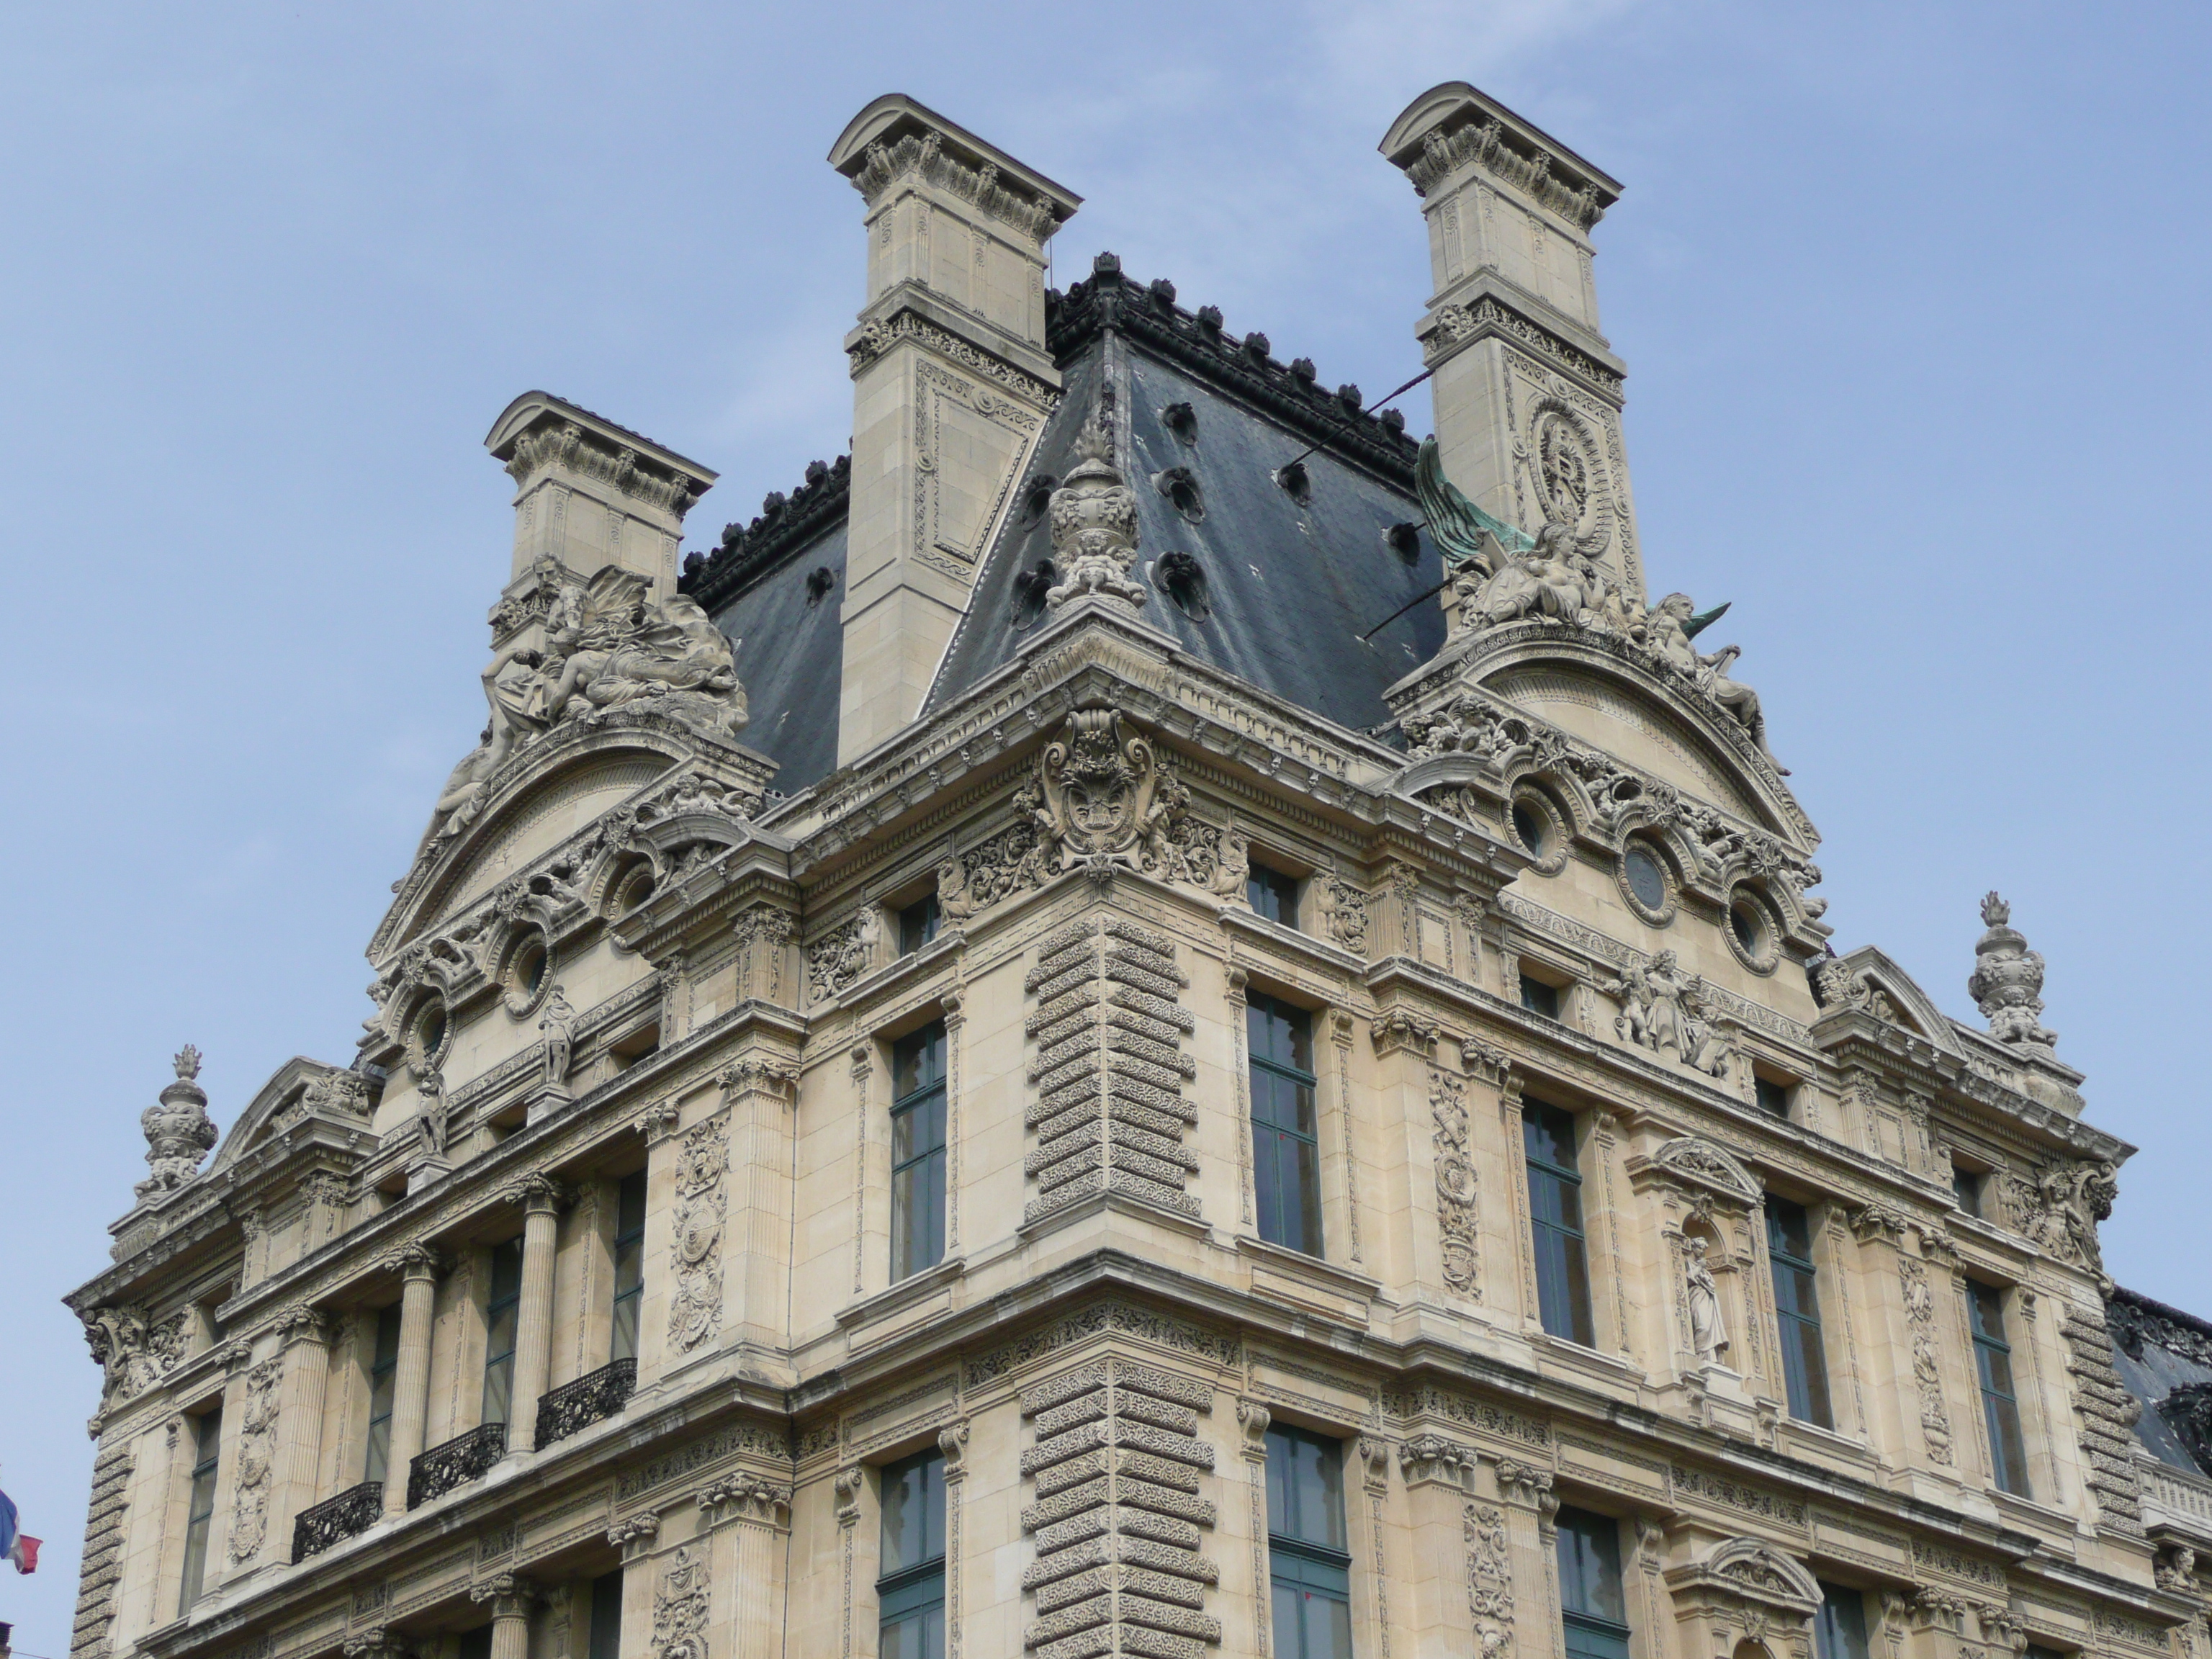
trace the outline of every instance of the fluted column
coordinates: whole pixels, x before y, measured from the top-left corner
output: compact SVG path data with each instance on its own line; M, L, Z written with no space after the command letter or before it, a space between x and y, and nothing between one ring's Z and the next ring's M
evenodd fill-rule
M391 1439L386 1480L385 1508L387 1514L404 1514L410 1464L423 1449L432 1331L436 1284L441 1264L437 1253L419 1243L398 1253L396 1263L403 1275L400 1328L395 1372Z
M564 1188L541 1174L523 1182L518 1196L525 1209L525 1230L517 1326L513 1398L507 1436L508 1453L533 1449L537 1403L547 1386L553 1316L554 1271L559 1210L568 1197Z
M293 1518L318 1500L318 1475L331 1331L330 1322L319 1310L301 1305L289 1310L279 1319L283 1367L275 1434L274 1480L269 1536L275 1540L276 1559L289 1559Z
M489 1659L527 1659L529 1641L528 1617L537 1596L537 1585L520 1574L501 1574L471 1589L471 1599L480 1603L489 1603L492 1613L492 1635Z

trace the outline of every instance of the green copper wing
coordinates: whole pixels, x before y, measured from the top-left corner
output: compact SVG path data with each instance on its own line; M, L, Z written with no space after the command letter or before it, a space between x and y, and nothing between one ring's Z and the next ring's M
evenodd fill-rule
M1416 488L1431 539L1437 544L1447 567L1455 568L1474 560L1489 566L1491 561L1481 554L1486 533L1510 552L1526 551L1534 548L1534 541L1516 527L1488 514L1468 499L1446 478L1442 469L1437 441L1431 435L1422 441L1416 466Z

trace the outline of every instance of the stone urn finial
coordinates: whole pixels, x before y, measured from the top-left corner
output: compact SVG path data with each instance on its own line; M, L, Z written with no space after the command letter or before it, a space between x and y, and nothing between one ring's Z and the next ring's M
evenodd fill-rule
M1993 890L1982 900L1981 913L1986 930L1976 945L1977 966L1966 986L1998 1040L2014 1046L2049 1052L2055 1043L2057 1035L2039 1024L2038 1018L2045 1006L2039 997L2046 968L2042 955L2028 948L2025 937L2009 925L2010 906Z
M177 1189L196 1174L202 1157L217 1143L217 1130L206 1111L207 1096L196 1081L202 1062L198 1048L188 1043L173 1059L175 1079L161 1091L159 1103L142 1114L142 1130L148 1141L147 1160L152 1170L148 1179L135 1184L134 1193L143 1201Z
M1049 521L1054 562L1061 580L1046 592L1047 605L1054 611L1078 597L1093 593L1139 608L1147 601L1147 592L1127 574L1137 557L1137 497L1111 462L1111 440L1100 411L1094 411L1079 433L1075 447L1081 459L1049 497Z

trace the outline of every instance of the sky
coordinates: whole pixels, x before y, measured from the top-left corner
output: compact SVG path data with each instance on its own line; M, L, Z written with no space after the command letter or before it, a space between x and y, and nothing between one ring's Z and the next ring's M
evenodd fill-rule
M480 725L485 612L509 570L509 483L479 444L512 396L542 386L647 433L723 474L693 517L693 547L846 447L852 404L840 343L861 297L860 199L823 161L848 117L883 92L913 94L1086 198L1054 246L1061 287L1103 248L1340 380L1381 391L1412 376L1428 265L1414 196L1375 146L1398 110L1437 81L1472 80L1626 182L1596 235L1605 330L1630 368L1626 430L1651 583L1719 603L1821 848L1838 948L1878 943L1951 1013L1967 1018L1978 898L1994 886L2049 965L2046 1021L2087 1082L2089 1120L2140 1146L2104 1239L2121 1284L2212 1314L2202 1201L2212 1182L2197 1051L2212 927L2208 862L2203 477L2212 11L2200 6L1679 0L1402 0L1045 6L490 3L137 7L84 3L0 12L0 550L11 584L53 589L26 635L21 720L8 721L0 1200L13 1259L0 1277L0 1481L48 1548L36 1577L0 1577L18 1653L61 1659L70 1625L99 1376L59 1296L99 1268L144 1155L138 1122L190 1041L223 1127L291 1054L349 1060L370 977L362 953L447 773Z

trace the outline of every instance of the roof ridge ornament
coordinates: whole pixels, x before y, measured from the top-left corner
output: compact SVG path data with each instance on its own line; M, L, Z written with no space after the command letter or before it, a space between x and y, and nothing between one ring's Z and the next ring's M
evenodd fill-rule
M1046 605L1055 611L1078 597L1095 596L1139 609L1147 602L1148 591L1128 576L1137 557L1137 497L1112 460L1111 408L1103 396L1075 439L1079 461L1049 499L1048 515L1055 568L1065 573L1063 580L1046 592Z
M1975 945L1977 965L1966 985L1996 1039L2011 1046L2049 1054L2057 1040L2057 1034L2040 1025L2039 1017L2045 1006L2040 997L2045 968L2044 957L2029 948L2024 936L2009 925L2010 906L1993 890L1984 897L1979 909L1987 929Z
M217 1129L206 1110L208 1097L196 1080L201 1067L201 1053L189 1042L173 1058L174 1080L160 1092L159 1103L143 1113L140 1125L149 1145L145 1156L151 1170L149 1179L135 1184L134 1193L142 1202L173 1192L197 1176L202 1158L217 1143Z

